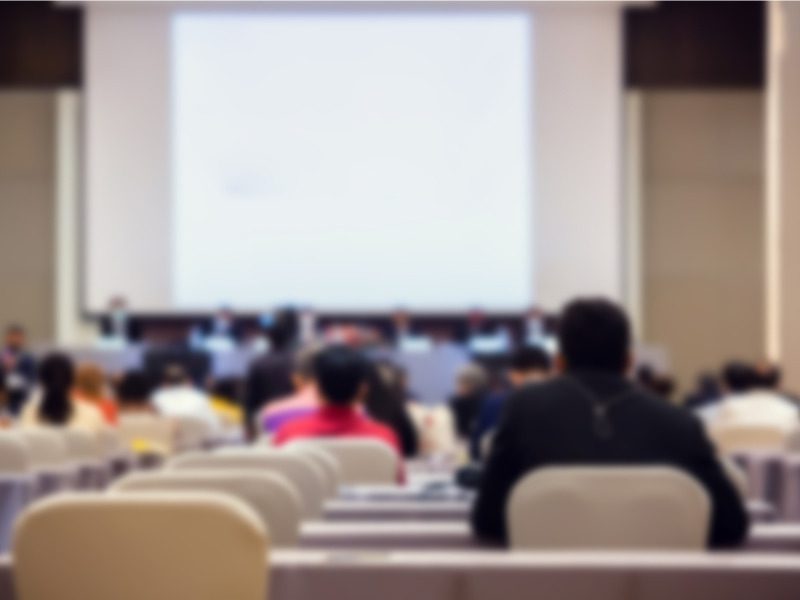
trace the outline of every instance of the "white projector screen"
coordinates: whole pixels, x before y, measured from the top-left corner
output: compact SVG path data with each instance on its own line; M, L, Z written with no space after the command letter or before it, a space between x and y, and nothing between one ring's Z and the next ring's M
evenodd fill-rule
M458 312L477 306L489 311L517 311L537 301L552 306L576 291L619 294L619 17L616 7L585 5L569 9L462 3L382 5L358 4L90 3L88 20L82 306L91 312L103 310L113 295L125 295L136 312L206 312L226 303L241 311L256 311L287 303L312 306L321 311L363 312L386 311L402 305L413 311Z

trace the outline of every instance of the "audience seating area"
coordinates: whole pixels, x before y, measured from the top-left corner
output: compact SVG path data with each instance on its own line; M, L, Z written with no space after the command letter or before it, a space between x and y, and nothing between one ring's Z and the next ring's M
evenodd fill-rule
M679 472L664 468L557 468L538 470L516 486L508 510L513 552L485 545L473 538L468 523L472 493L454 486L452 469L432 458L408 462L405 484L393 483L397 461L386 460L381 445L345 438L337 441L293 443L279 450L262 444L220 446L208 433L195 442L193 451L178 448L160 464L123 451L108 432L95 436L71 430L43 429L0 431L4 549L12 552L0 559L0 598L11 600L64 597L99 598L273 598L280 600L372 598L378 588L385 597L447 599L502 597L614 598L664 599L681 595L713 599L795 598L788 590L800 589L800 559L790 554L800 549L800 520L787 522L778 501L773 514L761 508L768 498L755 492L795 485L794 497L800 494L800 459L780 448L736 449L728 463L730 477L745 480L756 524L744 549L722 553L701 553L708 526L708 498L695 482ZM113 467L124 453L127 462L123 474ZM166 431L163 422L151 431ZM56 492L82 489L81 494Z

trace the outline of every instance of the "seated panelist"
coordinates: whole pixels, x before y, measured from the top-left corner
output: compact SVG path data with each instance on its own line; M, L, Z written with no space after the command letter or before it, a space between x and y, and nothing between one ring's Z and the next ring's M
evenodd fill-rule
M140 341L141 337L141 328L139 323L130 315L128 303L125 297L121 296L115 296L110 300L107 313L100 317L99 324L101 338L108 339L119 340L128 343L132 343Z

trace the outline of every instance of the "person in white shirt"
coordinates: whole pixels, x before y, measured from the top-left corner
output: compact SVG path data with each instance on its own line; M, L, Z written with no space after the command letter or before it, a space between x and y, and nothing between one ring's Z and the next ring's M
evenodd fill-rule
M744 363L732 362L723 369L723 380L727 393L708 419L713 425L735 423L775 425L790 430L800 425L800 412L793 402L775 391L763 387L754 367Z
M71 394L74 381L74 366L71 359L66 354L54 353L45 357L40 366L39 373L40 389L35 391L32 398L26 403L20 417L20 426L56 426L79 427L97 431L104 427L105 423L101 412L93 405L76 400Z
M157 412L164 416L177 418L184 417L194 417L206 421L213 430L220 428L220 421L213 409L207 395L193 385L190 378L181 366L173 364L166 368L162 385L154 395L152 403Z

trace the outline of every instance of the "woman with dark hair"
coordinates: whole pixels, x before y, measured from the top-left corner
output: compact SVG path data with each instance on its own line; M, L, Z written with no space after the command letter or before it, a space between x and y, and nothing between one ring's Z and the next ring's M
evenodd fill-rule
M418 439L417 432L405 406L405 400L400 383L396 378L396 374L392 365L386 362L374 363L369 361L368 378L369 389L365 403L365 408L370 417L390 427L396 434L401 444L404 456L409 457L416 456L418 449Z
M96 430L102 428L104 424L103 416L97 408L87 403L74 401L72 395L75 373L73 362L66 354L54 353L45 357L40 366L38 374L40 388L35 397L25 405L20 421L23 426L41 425L60 426L77 426Z

